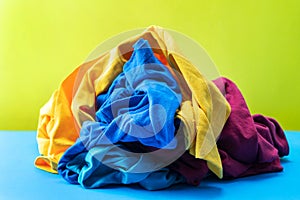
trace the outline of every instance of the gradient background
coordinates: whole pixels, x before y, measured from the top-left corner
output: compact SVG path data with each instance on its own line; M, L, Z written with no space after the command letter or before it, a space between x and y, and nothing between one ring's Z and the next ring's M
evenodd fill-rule
M0 0L0 87L1 91L0 106L0 129L13 130L31 130L36 129L40 107L46 102L62 80L76 67L83 62L91 51L100 43L112 36L124 31L148 26L153 24L179 31L193 38L205 48L218 67L221 74L228 77L237 83L243 93L252 113L261 113L276 118L286 130L300 130L299 116L300 112L300 81L298 68L300 64L300 0L268 0L224 1L220 0L204 1L189 1L161 0L141 1L136 0L122 1L104 1L42 0Z

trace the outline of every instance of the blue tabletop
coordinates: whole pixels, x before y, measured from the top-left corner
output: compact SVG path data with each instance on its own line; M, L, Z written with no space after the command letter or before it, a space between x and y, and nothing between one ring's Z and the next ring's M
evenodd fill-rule
M110 199L176 199L266 199L300 199L300 188L298 184L300 177L300 132L286 131L290 147L290 155L281 160L284 170L284 172L263 174L234 180L227 181L210 178L205 179L199 187L195 187L182 184L160 191L147 191L136 186L115 186L98 189L84 189L78 185L72 185L66 182L58 175L52 174L35 168L33 164L35 157L38 155L37 144L35 139L36 131L0 131L0 154L1 158L0 167L0 200L10 199Z

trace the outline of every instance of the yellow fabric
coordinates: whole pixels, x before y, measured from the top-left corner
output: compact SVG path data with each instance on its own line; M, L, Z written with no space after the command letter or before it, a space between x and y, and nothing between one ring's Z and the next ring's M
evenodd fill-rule
M122 70L124 63L130 58L132 51L132 45L140 38L146 39L149 43L156 55L162 55L168 62L168 67L176 79L180 84L183 95L183 100L189 100L192 109L185 109L181 111L181 116L189 116L187 119L194 117L188 124L186 133L189 139L186 142L190 144L190 153L197 158L201 158L207 160L208 166L217 176L222 177L222 166L219 154L216 145L216 141L223 127L230 112L230 107L222 95L212 82L205 79L197 69L189 61L182 57L171 36L161 28L153 26L148 28L145 32L122 43L115 48L105 53L96 59L84 64L78 68L62 83L60 87L53 95L47 104L41 109L38 130L38 143L41 156L37 158L35 163L38 168L55 173L57 164L64 151L73 144L78 137L79 131L83 122L87 120L94 121L95 113L95 99L97 95L107 90L111 83Z
M192 144L190 148L190 153L196 157L206 160L209 168L212 171L220 178L223 176L222 165L220 157L218 151L216 143L218 137L230 113L230 106L217 87L210 81L205 79L205 77L187 60L183 57L177 54L170 54L170 62L175 65L177 65L181 72L191 91L192 95L192 100L193 110L195 114L196 132L196 137Z
M186 100L181 103L180 108L176 114L175 118L177 118L181 120L180 128L178 129L177 134L181 134L180 130L181 131L183 132L185 140L184 143L187 151L189 149L193 142L196 136L196 130L195 115L196 113L193 112L193 106L191 101L190 100Z
M81 80L78 71L83 70L91 66L95 61L91 61L82 65L76 69L63 81L58 89L53 94L48 102L40 109L40 113L37 131L37 139L40 156L37 157L35 161L35 166L40 169L54 173L57 173L56 168L58 162L63 153L75 142L78 137L79 132L79 128L78 124L74 120L72 111L70 106L73 98L73 91L77 91L76 82Z

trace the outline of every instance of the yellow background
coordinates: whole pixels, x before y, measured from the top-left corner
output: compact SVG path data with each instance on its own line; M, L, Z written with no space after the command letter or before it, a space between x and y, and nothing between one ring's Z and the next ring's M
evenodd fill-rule
M252 113L261 113L276 118L286 130L300 130L300 100L300 82L298 66L300 68L300 1L283 0L229 1L214 0L210 1L188 1L162 0L141 1L137 0L119 1L96 0L92 1L56 0L0 0L0 87L1 91L0 106L0 129L22 130L27 129L36 129L40 107L46 102L62 80L77 66L84 61L90 52L100 43L112 36L124 31L148 26L153 24L179 31L193 38L205 48L218 67L221 74L228 77L237 83L243 93Z

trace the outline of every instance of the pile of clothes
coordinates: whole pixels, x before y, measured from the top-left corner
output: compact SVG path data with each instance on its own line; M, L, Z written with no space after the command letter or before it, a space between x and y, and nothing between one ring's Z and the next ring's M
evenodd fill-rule
M175 184L182 183L198 186L206 176L216 176L222 179L229 179L269 172L283 171L279 158L288 155L289 147L284 132L276 120L260 115L251 115L244 99L237 86L229 79L222 77L210 81L186 58L178 50L171 36L163 28L152 26L140 34L125 41L94 59L84 63L74 70L61 84L46 104L41 108L37 133L37 140L40 154L35 161L35 166L46 171L59 174L68 182L81 185L85 188L98 188L114 184L137 184L148 190L163 189Z

